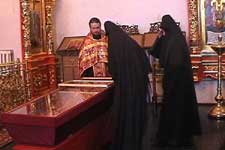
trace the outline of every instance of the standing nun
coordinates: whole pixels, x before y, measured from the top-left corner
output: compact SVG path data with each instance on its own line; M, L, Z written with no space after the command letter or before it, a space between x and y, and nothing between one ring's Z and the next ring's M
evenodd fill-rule
M155 57L159 58L160 65L164 68L163 87L163 102L160 117L158 132L157 137L159 145L165 145L181 146L188 145L192 144L192 136L201 134L201 130L197 103L196 96L193 79L192 67L190 57L189 49L187 45L186 40L181 31L171 16L165 15L162 19L161 27L162 33L156 41L150 53Z
M105 27L106 35L108 35L109 46L108 49L108 53L109 71L111 74L115 84L114 99L113 110L113 118L114 134L111 149L114 150L141 150L143 131L145 122L146 108L147 105L146 100L148 88L148 74L150 71L150 65L147 57L143 49L131 38L124 32L115 24L109 21L105 22Z

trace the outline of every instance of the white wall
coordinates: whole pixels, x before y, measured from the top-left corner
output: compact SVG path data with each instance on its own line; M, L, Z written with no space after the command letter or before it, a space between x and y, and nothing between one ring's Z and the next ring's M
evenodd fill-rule
M15 58L21 58L21 41L20 22L20 9L19 0L1 0L0 3L0 45L0 49L10 49L14 50Z
M88 0L56 0L56 30L57 44L59 44L63 38L63 37L68 36L86 35L89 30L88 26L88 22L91 17L95 16L100 18L103 23L107 20L111 20L118 23L123 24L138 24L141 33L148 31L149 27L149 23L159 21L162 15L167 14L171 14L175 19L177 21L181 22L181 28L187 32L188 19L187 18L187 0L121 0L94 0L96 1ZM0 41L0 49L13 49L15 52L15 57L21 58L21 43L20 20L20 11L19 0L0 0L0 34L1 32Z
M181 28L187 32L188 26L188 14L187 10L188 6L187 4L187 0L93 0L56 0L56 18L57 44L59 44L63 38L63 37L70 36L86 35L89 31L88 22L91 17L95 16L100 18L102 22L109 20L122 24L138 24L141 33L148 31L149 27L149 23L159 21L164 14L170 14L174 17L176 21L181 22Z

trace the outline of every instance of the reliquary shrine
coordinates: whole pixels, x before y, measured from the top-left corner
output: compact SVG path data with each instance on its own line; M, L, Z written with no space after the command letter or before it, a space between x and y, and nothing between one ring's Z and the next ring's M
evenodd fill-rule
M112 136L110 110L112 103L113 85L113 81L109 80L91 80L87 79L85 80L73 80L59 84L59 88L33 100L11 111L2 114L2 120L4 125L16 143L17 145L12 149L17 150L63 150L61 149L71 150L75 149L86 150L98 149L110 142Z

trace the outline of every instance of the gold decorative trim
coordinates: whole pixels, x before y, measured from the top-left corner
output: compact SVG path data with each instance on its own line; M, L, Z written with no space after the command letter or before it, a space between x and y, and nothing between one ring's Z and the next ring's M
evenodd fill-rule
M48 51L49 54L52 54L54 47L53 48L54 43L54 39L53 24L53 15L55 4L55 0L41 0L43 9L42 14L42 23L41 27L43 31L43 42L44 40L40 53L43 53ZM22 35L23 43L22 43L24 51L25 51L25 59L27 59L30 57L31 51L31 27L31 11L30 4L33 1L29 0L20 0L21 6L21 21Z
M122 25L118 24L118 25L122 30L128 34L139 34L139 32L138 25Z
M56 77L55 76L56 72L55 68L56 69L54 65L50 65L49 68L49 83L50 85L54 85L56 82Z
M30 79L26 78L26 73L27 75L28 71L26 67L23 66L25 65L24 63L20 63L18 59L17 60L16 62L4 64L0 66L0 101L0 112L5 112L10 110L30 100L29 93L29 89L30 91L28 84L29 86L29 80Z
M196 0L189 0L188 3L189 13L188 11L189 15L189 36L190 44L192 52L193 53L200 53L201 49L200 43L201 39L200 39L201 37L199 35L200 31L199 24L198 7L198 2L200 1Z
M46 15L47 13L45 20L46 18L46 33L47 39L46 39L47 41L46 43L47 45L49 55L50 53L51 55L54 49L54 38L53 29L54 31L53 26L53 14L55 6L55 0L46 0L45 11L46 9Z
M21 6L22 14L21 12L22 31L23 45L25 53L25 58L28 58L29 56L30 49L31 45L30 36L30 14L31 12L29 6L30 8L29 0L21 0L20 3L21 1Z
M216 65L214 66L204 66L205 69L203 70L210 71L216 71L217 73L218 69L218 66ZM222 70L225 70L225 66L222 66Z

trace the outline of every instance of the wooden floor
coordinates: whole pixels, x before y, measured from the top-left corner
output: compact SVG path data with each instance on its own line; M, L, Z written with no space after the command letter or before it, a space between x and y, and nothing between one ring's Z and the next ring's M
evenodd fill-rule
M207 105L200 105L199 108L201 121L203 134L199 137L195 137L194 142L194 146L190 148L160 148L152 147L151 144L153 140L154 135L157 127L157 123L158 117L152 114L153 110L149 105L148 108L148 122L143 142L143 150L225 150L225 120L218 121L214 120L208 118L207 114L211 106ZM12 143L1 149L2 150L11 150L14 143Z

